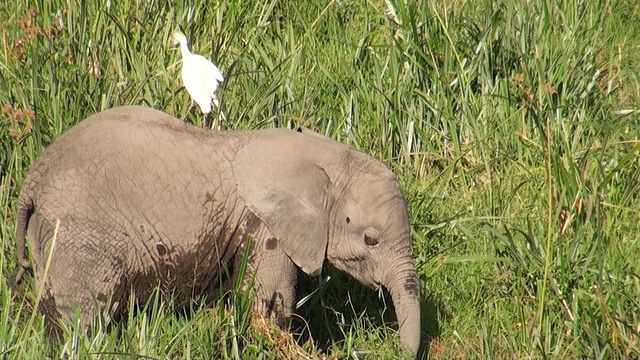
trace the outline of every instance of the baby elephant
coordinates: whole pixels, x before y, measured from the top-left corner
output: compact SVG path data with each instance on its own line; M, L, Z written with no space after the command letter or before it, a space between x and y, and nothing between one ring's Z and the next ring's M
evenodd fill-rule
M405 200L394 174L382 163L354 149L313 132L272 129L252 131L211 131L186 125L169 115L147 107L127 106L107 110L91 116L63 134L33 163L20 195L17 225L17 244L21 273L30 266L25 254L25 235L35 262L35 279L45 285L41 310L49 320L72 318L79 307L84 324L88 324L94 304L112 304L114 317L123 312L132 289L138 301L144 301L157 288L179 303L215 294L223 271L237 269L249 238L249 264L244 279L255 278L256 303L264 313L286 320L293 312L297 267L310 275L318 275L325 260L369 287L384 286L389 290L395 307L402 344L415 356L420 342L419 281L412 260L410 227Z

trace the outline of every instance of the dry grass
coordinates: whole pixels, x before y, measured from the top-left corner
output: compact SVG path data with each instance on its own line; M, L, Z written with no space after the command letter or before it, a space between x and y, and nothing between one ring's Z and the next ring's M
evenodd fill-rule
M273 318L266 316L260 312L254 311L252 315L250 326L250 330L258 334L265 339L271 344L278 358L285 359L316 360L337 360L339 357L332 357L323 354L319 355L314 353L315 346L311 344L310 349L306 350L299 345L291 332L282 330L275 322Z

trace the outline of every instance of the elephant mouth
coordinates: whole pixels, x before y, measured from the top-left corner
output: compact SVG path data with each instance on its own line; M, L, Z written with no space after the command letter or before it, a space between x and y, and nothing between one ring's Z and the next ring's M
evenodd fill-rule
M375 268L371 261L367 257L361 256L355 256L353 257L332 259L330 262L333 266L339 270L343 271L369 288L373 290L376 290L384 284L373 276Z

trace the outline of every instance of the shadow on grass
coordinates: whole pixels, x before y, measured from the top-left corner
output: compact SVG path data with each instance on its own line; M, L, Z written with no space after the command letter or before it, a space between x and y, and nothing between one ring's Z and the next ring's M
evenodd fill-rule
M332 279L324 284L319 292L310 297L309 301L296 311L297 315L292 318L292 331L299 335L298 344L304 344L311 338L318 349L327 354L335 346L343 346L348 339L349 331L359 335L371 329L383 329L381 334L373 334L369 339L365 334L365 340L377 341L377 336L384 338L394 336L397 329L395 312L390 294L386 290L380 293L363 285L348 275L328 266L323 275ZM417 359L427 359L430 342L442 333L437 319L443 317L443 306L423 290L421 297L421 346ZM215 307L219 298L215 297L195 306L179 306L174 308L174 303L166 306L173 315L186 321L203 308ZM319 279L310 277L300 272L298 276L298 297L301 298L319 289ZM129 325L126 314L121 314L104 329L108 331L117 330L117 338L122 337ZM157 304L153 295L147 304L139 304L127 309L134 312L127 317L135 318L137 313L144 312L150 314L157 313L159 309L148 309L149 304ZM49 334L50 348L55 353L60 350L60 333ZM386 333L383 327L385 323L392 330Z
M381 327L386 324L394 331L397 330L397 322L392 300L390 294L385 290L381 297L378 291L368 288L346 274L329 267L324 273L324 277L330 276L331 280L322 286L321 294L317 293L296 311L297 315L293 319L292 325L293 331L300 336L299 343L306 343L311 335L316 346L325 353L335 344L341 344L347 340L347 333L350 327L357 327L362 324L373 327ZM443 316L444 308L439 302L423 290L421 296L421 345L417 359L427 359L430 342L440 336L441 330L437 318ZM320 279L308 277L300 272L298 280L298 300L318 289ZM389 332L388 336L395 335ZM358 331L364 329L352 329Z

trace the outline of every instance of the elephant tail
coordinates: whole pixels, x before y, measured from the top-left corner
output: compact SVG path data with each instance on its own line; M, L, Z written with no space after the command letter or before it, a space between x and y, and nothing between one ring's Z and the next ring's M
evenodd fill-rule
M21 195L19 201L19 205L17 217L16 242L18 266L13 271L9 278L9 284L16 286L20 283L25 273L31 266L26 254L26 231L29 220L34 210L34 203L31 190L27 184Z

